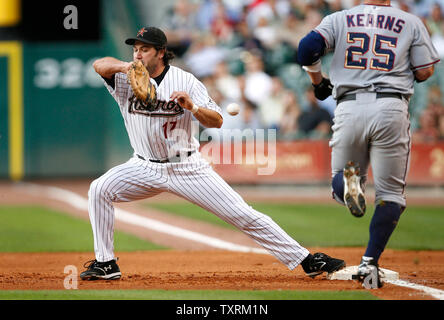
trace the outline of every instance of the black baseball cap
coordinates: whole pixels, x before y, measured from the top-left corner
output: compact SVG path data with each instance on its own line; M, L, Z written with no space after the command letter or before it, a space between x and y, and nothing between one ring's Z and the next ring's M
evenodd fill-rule
M134 45L135 41L139 41L159 47L166 47L167 43L167 38L164 32L158 28L154 27L142 27L138 32L135 38L129 38L125 40L125 43L129 45Z

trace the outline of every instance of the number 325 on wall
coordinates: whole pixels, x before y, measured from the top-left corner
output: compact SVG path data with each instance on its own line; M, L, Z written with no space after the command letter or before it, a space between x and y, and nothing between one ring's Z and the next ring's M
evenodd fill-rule
M370 58L370 69L385 71L389 71L393 69L395 58L395 53L389 48L396 48L398 38L376 34L373 38L372 48L371 48L374 58ZM352 32L347 33L347 43L355 44L359 44L359 46L349 46L345 52L345 60L344 67L352 69L367 69L368 59L366 58L358 57L364 55L370 50L370 37L367 33Z
M51 58L47 58L36 61L35 66L35 75L33 81L35 86L42 89L51 89L55 88L72 89L85 87L93 87L95 88L103 86L103 82L93 69L92 64L97 58L94 58L85 63L81 59L75 58L69 58L59 62L58 60Z

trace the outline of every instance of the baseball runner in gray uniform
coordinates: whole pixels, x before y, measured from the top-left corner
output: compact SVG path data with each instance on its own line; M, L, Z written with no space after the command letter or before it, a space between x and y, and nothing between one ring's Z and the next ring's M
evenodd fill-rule
M435 63L440 61L425 26L418 17L390 6L390 0L365 0L364 4L326 16L320 24L300 41L298 56L298 61L308 73L314 87L315 95L322 100L332 94L337 103L334 119L333 134L330 143L332 150L332 186L334 199L347 206L352 214L357 217L363 216L366 209L364 194L364 186L367 176L368 166L371 164L375 189L375 211L370 224L368 245L354 278L362 282L366 288L376 288L382 286L378 261L402 213L406 207L405 190L411 145L408 106L409 99L413 93L414 81L423 82L433 74ZM330 50L334 52L330 70L329 79L323 77L319 58Z
M269 217L253 209L217 174L199 152L199 142L194 137L192 121L198 120L203 126L220 128L223 120L220 107L210 98L204 85L191 74L169 63L174 55L166 49L168 40L162 30L154 27L144 27L138 32L136 37L127 39L125 43L133 47L133 62L126 62L110 57L99 59L94 64L95 71L103 77L106 88L116 101L120 109L134 154L128 161L111 169L102 176L92 182L89 192L89 212L94 238L95 259L85 263L86 270L79 276L84 280L109 279L120 279L121 273L114 255L114 211L113 202L124 202L149 198L164 192L173 193L203 208L236 227L263 247L291 270L301 264L307 275L313 277L324 272L333 272L344 267L345 262L322 253L312 254L293 239ZM149 106L136 98L127 78L127 72L136 61L141 61L151 76L150 82L156 87L157 103L153 106Z

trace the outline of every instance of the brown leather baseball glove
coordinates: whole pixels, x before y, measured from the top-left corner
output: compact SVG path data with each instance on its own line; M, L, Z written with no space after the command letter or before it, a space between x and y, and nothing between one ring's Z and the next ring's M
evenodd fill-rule
M150 82L150 76L148 71L141 61L137 61L133 62L131 67L127 73L127 77L135 96L140 100L149 106L152 106L156 104L157 97L156 90L155 86Z

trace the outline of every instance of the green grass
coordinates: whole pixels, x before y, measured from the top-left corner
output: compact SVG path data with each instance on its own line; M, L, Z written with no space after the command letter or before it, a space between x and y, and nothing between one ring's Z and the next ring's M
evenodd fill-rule
M91 226L88 221L69 216L60 212L40 207L27 206L13 207L1 206L0 211L0 252L57 252L62 251L66 252L75 251L79 252L88 251L93 252L93 238ZM123 232L115 231L115 251L123 251L154 250L164 248Z
M236 228L227 223L211 213L189 202L171 203L162 203L154 203L144 204L145 207L151 207L156 209L162 211L193 219L194 219L214 224L220 226L228 228L235 229Z
M268 215L288 233L303 245L308 247L313 246L366 246L368 239L368 230L374 207L369 205L366 215L361 218L356 218L351 215L346 208L339 205L305 204L279 204L251 203L253 208ZM410 250L444 250L444 207L409 206L403 214L388 244L387 248ZM212 214L191 203L154 203L147 205L156 209L229 228L234 228Z
M29 291L21 290L19 291L0 291L0 300L378 300L378 298L365 291L292 291L288 290L264 291L259 290L249 291L216 290L212 291L208 290L180 290L176 291L164 290L55 290Z

